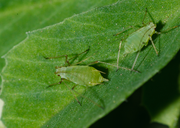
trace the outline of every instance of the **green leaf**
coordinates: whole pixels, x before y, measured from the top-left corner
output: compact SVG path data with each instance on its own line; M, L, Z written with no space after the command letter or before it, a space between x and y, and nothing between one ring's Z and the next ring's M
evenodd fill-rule
M156 22L162 21L165 25L160 24L160 28L163 27L163 31L178 24L180 15L179 8L178 1L168 2L168 5L166 2L142 1L122 1L112 5L91 10L84 13L75 15L61 22L45 28L33 31L27 33L28 37L19 44L11 49L4 57L6 60L6 67L2 70L3 84L2 94L1 97L5 103L2 120L7 127L77 127L87 127L100 118L108 113L120 104L138 88L161 69L170 61L180 48L179 39L180 33L180 29L177 28L165 34L154 37L154 42L160 53L159 57L157 57L151 45L149 45L141 51L140 56L136 65L135 68L143 73L136 73L121 69L116 72L116 68L106 65L96 65L95 67L99 70L106 72L105 78L107 78L111 81L103 83L105 85L99 85L86 89L79 85L76 90L92 100L105 107L104 111L86 99L80 99L82 106L77 103L71 93L64 84L65 82L69 87L73 87L74 83L65 81L62 84L46 89L48 85L59 82L60 78L54 74L55 66L62 66L64 63L64 58L49 60L44 59L44 57L64 55L70 55L79 53L87 49L90 45L90 50L86 56L80 58L80 60L93 56L84 63L86 64L98 60L108 62L112 64L116 64L119 41L123 34L118 37L111 36L116 33L117 33L130 26L141 25L145 12L145 7L147 7L150 13ZM127 67L131 68L131 67L137 54L131 54L122 59L121 66ZM144 21L148 22L151 20L149 17Z
M147 109L151 117L151 122L157 122L168 125L170 128L174 128L177 126L178 120L180 113L180 100L179 89L180 83L178 86L178 80L179 70L176 70L179 68L180 62L179 58L180 56L180 51L175 58L159 73L154 76L149 82L148 81L144 87L143 85L143 104Z
M4 55L6 53L14 46L26 38L26 32L45 27L62 21L66 18L71 16L75 14L79 14L80 13L96 7L103 6L116 2L117 0L105 0L98 2L95 0L72 0L64 1L50 0L52 1L46 0L25 0L27 1L19 0L1 0L0 3L0 29L1 27L0 34L0 56ZM1 71L5 64L4 59L0 59L0 69Z
M77 13L77 14L99 6L102 6L110 4L115 2L118 0L98 1L98 2L94 0L86 0L86 3L82 0L76 0L62 1L50 0L52 1L46 0L37 0L39 1L33 0L28 0L24 1L20 0L13 1L15 0L1 0L0 3L0 29L1 27L0 34L0 56L4 55L7 52L15 45L17 44L25 38L26 38L26 32L29 31L51 25L59 22L65 20L63 19L71 16ZM5 64L5 60L0 58L0 70L3 70L2 69ZM1 77L0 79L0 84L1 82Z

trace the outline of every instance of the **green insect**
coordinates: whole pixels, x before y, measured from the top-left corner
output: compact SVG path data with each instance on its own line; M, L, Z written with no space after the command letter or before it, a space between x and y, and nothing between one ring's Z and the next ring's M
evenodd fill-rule
M71 82L75 83L75 86L71 87L73 88L71 89L65 84L69 89L72 93L74 97L80 105L82 105L81 104L77 98L72 91L72 90L78 94L82 97L86 98L87 99L91 102L95 104L97 106L103 109L104 109L103 107L90 99L75 91L74 89L77 85L81 85L87 87L92 87L102 83L105 82L109 81L109 80L105 78L100 74L105 72L103 72L98 70L93 67L91 67L87 65L77 65L88 59L92 56L73 65L70 65L69 61L75 58L81 54L85 53L89 51L89 49L88 49L83 52L77 55L76 56L69 59L68 60L68 55L66 55L55 57L49 57L45 59L49 59L62 57L65 57L65 65L67 64L67 66L57 66L55 74L58 74L56 75L61 77L61 78L60 82L52 84L47 87L49 87L53 85L60 84L65 80L71 81ZM96 61L89 64L90 65L100 63L109 65L115 67L117 66L104 62ZM130 70L130 71L132 70L124 67L118 67L126 70ZM134 70L133 70L135 72L139 72Z
M81 105L81 104L73 93L72 90L73 90L81 96L89 100L95 104L96 105L103 109L103 107L86 97L80 94L73 89L78 85L82 85L86 87L92 87L99 84L102 84L102 82L109 81L109 80L104 78L101 74L101 73L104 73L98 70L93 67L88 66L76 65L84 61L86 60L82 60L82 61L77 63L74 65L70 65L69 60L73 59L74 58L83 53L85 53L90 50L88 48L87 50L83 52L72 58L68 59L68 55L66 55L55 57L49 57L45 59L50 59L55 58L64 57L66 58L65 63L66 64L68 64L68 66L66 66L56 67L56 72L54 73L58 75L56 76L60 76L61 78L60 82L53 84L49 85L48 87L49 87L56 84L60 84L64 81L62 80L67 80L72 82L76 84L71 90L67 85L66 85L70 90L79 104ZM100 62L96 61L90 64L96 63L98 63Z
M138 58L140 52L143 47L148 45L149 39L150 41L151 42L156 53L158 56L158 52L156 48L152 39L152 35L155 34L160 34L164 32L166 32L170 30L180 26L180 25L176 26L173 27L166 30L162 32L158 32L154 30L156 29L156 24L152 22L148 23L149 24L144 24L144 20L146 16L147 12L147 7L146 10L143 20L143 26L141 28L134 32L129 35L128 36L125 40L124 43L124 52L123 54L125 55L129 53L131 53L138 52L133 64L132 68L130 69L133 70ZM119 64L119 60L121 45L123 41L124 40L121 40L119 46L117 61L117 68ZM115 36L119 35L120 34L125 31L127 30L125 30L121 32L114 35Z

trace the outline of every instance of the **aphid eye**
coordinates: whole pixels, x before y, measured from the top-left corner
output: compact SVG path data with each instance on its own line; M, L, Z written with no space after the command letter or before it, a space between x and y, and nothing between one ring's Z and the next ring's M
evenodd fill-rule
M60 76L59 74L58 76Z

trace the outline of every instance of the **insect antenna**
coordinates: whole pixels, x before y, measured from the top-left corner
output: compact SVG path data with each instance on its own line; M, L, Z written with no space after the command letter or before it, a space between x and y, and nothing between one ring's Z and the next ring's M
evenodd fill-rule
M154 24L156 24L155 20L154 19L146 7L146 12L145 16L148 12L148 14ZM144 18L145 20L145 17ZM144 23L144 25L145 25L145 24Z
M144 20L147 14L147 7L145 13L143 20L142 19L142 24L145 25L144 22Z
M114 36L116 36L126 31L128 31L128 30L133 28L131 25L130 27L118 33L113 35Z
M84 53L87 53L90 49L90 45L89 48L86 50L80 53L69 59L67 60L71 60L75 58Z

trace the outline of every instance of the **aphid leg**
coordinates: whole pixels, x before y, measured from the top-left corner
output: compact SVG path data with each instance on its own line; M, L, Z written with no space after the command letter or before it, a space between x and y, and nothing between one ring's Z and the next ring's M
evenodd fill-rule
M87 65L91 65L99 63L105 64L115 67L117 67L117 66L112 64L100 61L97 61L93 62ZM123 69L136 72L139 73L141 72L127 68L118 66L118 69L120 68ZM101 71L99 71L102 73L105 73Z
M43 57L46 59L53 59L63 57L65 57L65 63L68 63L69 66L70 64L67 58L68 58L68 55L61 55L63 56L50 57Z
M155 31L155 34L161 34L161 32L159 32Z
M119 60L120 52L122 41L121 39L119 46L118 52L117 63L117 71L118 69L119 65L118 67L119 63Z
M83 95L74 90L74 88L72 88L73 91L82 97L88 100L97 106L103 109L104 111L104 107L103 107L92 100L87 97L86 97Z
M64 82L66 86L71 92L76 100L80 105L81 106L82 106L78 99L77 98L74 94L72 90L73 89L70 89L68 85Z
M48 88L55 85L60 84L61 84L63 80L66 80L63 78L61 78L61 81L57 83L52 84L46 87L47 88Z
M71 60L84 53L88 52L90 48L90 45L89 48L82 52L71 58L68 60Z
M46 87L47 88L48 88L54 85L61 84L63 80L66 80L63 78L61 78L61 81L57 83L52 84ZM74 97L80 105L81 105L81 104L77 98L69 87L65 84L71 92L72 93ZM65 82L64 81L64 83L65 83Z
M173 27L172 27L160 32L157 32L155 31L156 34L159 34L166 33L178 27L180 27L180 25L178 25Z
M156 53L158 57L158 52L154 44L151 36L149 35L150 40Z
M142 24L145 25L144 22L144 20L147 14L147 7L145 13L143 20L142 19Z
M57 83L52 84L46 87L47 88L48 88L54 85L61 84L63 79L62 77L61 80L61 81Z
M81 63L87 60L92 57L94 56L91 56L87 58L73 65L76 65ZM86 64L89 65L91 64ZM95 54L95 53L94 52L94 54ZM93 63L94 63L94 62L93 61Z
M60 82L52 84L46 87L47 88L48 88L54 85L61 84L61 80Z
M63 66L55 66L55 69L61 68Z
M65 57L65 65L67 63L70 67L70 64L67 58L68 58L68 55L64 55Z
M74 89L77 85L74 85L72 88L73 91Z
M77 57L78 56L82 54L87 52L88 50L89 52L90 46L88 49L81 53L80 53L73 57L69 59L68 60L68 55L65 55L53 57L43 57L46 59L53 59L63 57L65 57L65 65L66 63L70 66L69 60L70 60ZM57 66L56 68L58 68Z
M136 57L132 67L131 70L132 72L133 70L135 65L139 55L140 51L141 50L139 50Z

